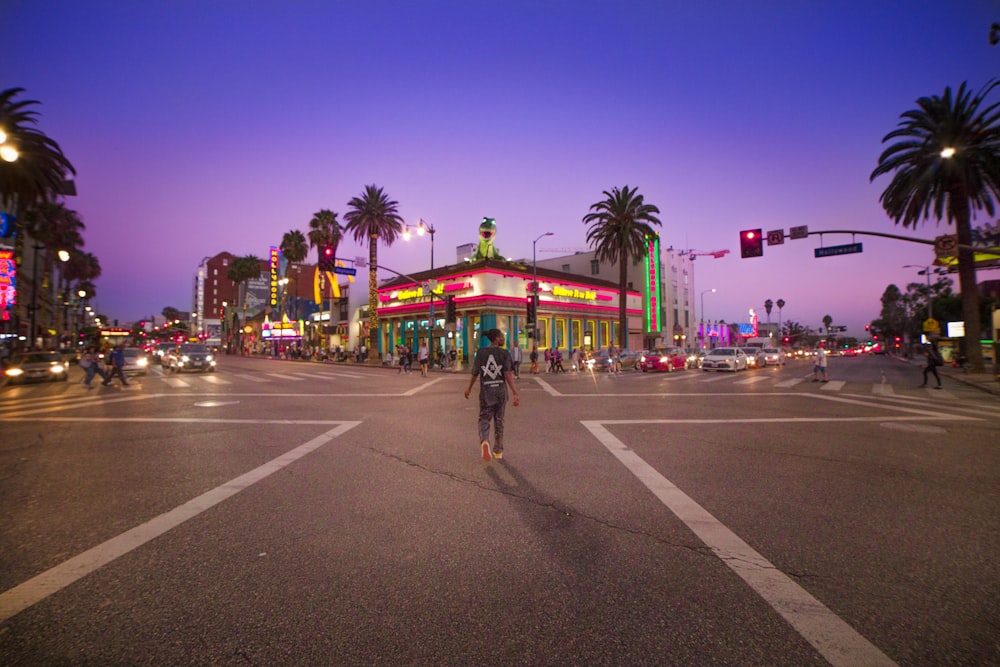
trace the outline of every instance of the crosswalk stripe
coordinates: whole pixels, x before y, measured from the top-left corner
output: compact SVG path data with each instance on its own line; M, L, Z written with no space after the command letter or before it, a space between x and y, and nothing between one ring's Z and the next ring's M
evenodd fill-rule
M786 388L792 387L803 382L805 380L802 378L794 378L792 379L786 380L776 383L775 387Z
M727 374L725 375L721 374L717 374L711 377L705 377L700 380L700 382L705 383L716 382L722 380L731 380L732 378Z
M176 388L181 388L188 387L191 385L186 381L179 378L172 377L168 378L166 377L162 380L170 386Z
M876 395L891 396L895 394L893 387L889 384L883 383L877 383L872 385L872 393Z
M771 379L765 376L758 375L754 376L751 376L741 380L734 382L734 384L751 384Z
M221 384L219 385L232 384L229 380L219 377L214 374L204 375L201 378L205 381L212 384Z
M261 383L270 381L266 378L263 378L256 375L240 374L229 374L234 377L256 383Z
M839 381L835 380L833 381L829 381L820 388L825 391L838 391L842 389L846 383L846 381Z
M286 380L301 381L306 378L295 376L295 375L275 373L265 373L265 375L276 378Z

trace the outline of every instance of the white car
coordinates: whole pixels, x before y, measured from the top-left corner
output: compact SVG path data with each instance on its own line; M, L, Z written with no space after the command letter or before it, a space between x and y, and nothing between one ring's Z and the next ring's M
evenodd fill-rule
M704 371L715 370L725 370L734 372L748 369L748 358L745 352L740 348L718 348L708 351L702 362L702 368Z
M782 365L784 354L779 348L763 348L763 366L772 365Z

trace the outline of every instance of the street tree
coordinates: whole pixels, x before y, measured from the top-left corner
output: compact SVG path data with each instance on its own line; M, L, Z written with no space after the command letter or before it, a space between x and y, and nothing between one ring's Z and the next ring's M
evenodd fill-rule
M643 195L625 185L620 189L616 187L603 193L605 199L590 205L590 212L583 217L582 222L589 225L586 238L589 245L595 249L595 258L600 262L619 265L619 328L618 343L621 348L628 348L628 328L626 303L628 266L635 263L645 255L647 240L657 234L652 225L660 226L661 222L656 216L661 211L654 205L645 203Z
M0 127L7 136L5 143L12 145L19 154L14 161L0 160L0 206L17 214L19 208L26 209L40 202L53 200L63 192L68 175L75 175L74 168L57 143L35 127L39 114L32 108L40 103L34 100L17 100L24 91L23 87L0 90Z
M294 267L295 271L296 280L295 284L297 288L300 275L300 267L307 257L309 248L305 235L300 230L291 230L284 234L280 246L280 250L285 257L288 263L284 277L288 278L288 270ZM297 319L298 309L298 300L296 297L295 302L295 316ZM297 293L297 289L293 293Z
M377 293L377 247L380 239L388 248L401 236L403 229L403 221L398 212L398 202L392 200L384 193L382 188L373 184L365 186L365 190L361 196L352 198L348 203L349 210L345 215L345 231L350 232L358 243L367 242L369 249L369 359L378 358L377 341L378 332Z
M994 200L1000 196L1000 101L986 106L986 98L1000 83L995 79L974 95L964 81L953 96L950 86L942 94L917 99L918 108L904 112L896 129L885 136L881 142L897 141L884 150L869 180L892 173L892 180L879 198L884 208L896 224L911 227L933 215L939 223L954 224L958 243L958 269L965 327L964 350L973 371L983 371L979 301L974 254L972 247L971 220L976 210L994 215Z

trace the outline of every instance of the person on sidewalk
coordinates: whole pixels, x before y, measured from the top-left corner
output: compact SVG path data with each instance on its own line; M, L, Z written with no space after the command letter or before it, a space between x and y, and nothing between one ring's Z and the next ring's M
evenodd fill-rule
M514 383L513 366L510 353L503 348L504 334L497 329L490 329L483 335L491 344L478 348L472 366L472 372L469 384L464 393L465 399L469 398L473 386L478 378L480 382L478 429L482 457L485 462L489 462L494 458L501 461L504 450L504 422L508 386L513 397L513 406L519 406L519 396ZM491 423L494 437L491 451L490 435Z
M515 378L519 378L519 367L523 360L523 353L522 348L520 348L518 340L515 338L510 352L513 366L513 371Z
M423 341L418 351L418 360L420 367L422 377L428 377L429 353L430 355L429 348L426 341Z
M933 374L937 383L935 389L942 390L942 384L941 379L938 373L937 367L943 365L943 357L937 345L937 342L932 340L931 343L924 346L924 353L926 356L926 364L923 370L923 384L919 387L927 387L929 373Z

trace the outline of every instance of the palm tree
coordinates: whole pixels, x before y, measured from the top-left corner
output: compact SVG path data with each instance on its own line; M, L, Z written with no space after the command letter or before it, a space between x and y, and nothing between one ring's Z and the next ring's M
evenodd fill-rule
M899 139L882 153L870 179L893 172L893 179L880 197L883 207L896 224L915 228L918 222L933 214L939 223L944 218L949 225L954 223L958 242L958 269L965 327L965 353L973 370L983 372L979 302L974 253L972 249L971 217L976 209L994 216L994 198L1000 197L1000 102L982 108L986 97L1000 82L994 80L975 95L962 83L953 97L951 87L946 87L943 96L922 97L916 101L919 108L904 112L896 129L885 136L881 142Z
M778 309L778 320L779 318L778 327L778 332L780 337L782 330L782 310L786 303L783 299L779 298L775 303Z
M833 322L833 318L829 315L825 315L822 319L827 336L826 336L829 340L830 329Z
M231 262L227 271L227 278L233 282L236 289L233 302L238 304L240 287L251 280L257 279L262 275L261 260L252 254L242 257L236 258ZM248 289L245 289L242 304L242 322L246 321L246 312ZM241 325L240 330L237 332L241 341L242 335Z
M766 312L767 318L768 332L768 336L772 335L771 334L770 329L770 317L772 309L774 304L771 299L766 299L764 305L764 307Z
M621 348L628 348L627 334L628 330L626 300L628 262L634 264L645 254L647 240L657 233L650 225L661 225L660 220L653 214L660 214L656 206L644 203L644 196L637 193L637 188L630 189L627 185L620 189L616 187L610 192L604 191L605 199L590 206L590 212L583 217L582 222L591 225L587 232L588 245L595 248L595 258L600 262L619 265L619 330L618 343Z
M322 209L313 215L309 223L310 230L308 236L310 247L318 249L324 246L332 246L335 254L343 235L343 230L337 220L337 213L326 209Z
M56 316L49 300L44 300L42 306L38 305L38 298L42 286L51 284L50 278L54 270L55 258L53 250L66 251L70 255L83 245L82 231L85 227L77 212L67 208L61 203L43 201L35 204L27 210L20 221L20 229L33 240L31 313L31 327L34 331L39 311L49 324ZM22 253L25 249L25 239L19 236L17 242ZM65 271L61 271L59 282L65 283ZM38 250L42 249L46 250L40 261ZM42 270L42 276L38 275L39 265Z
M309 247L307 243L305 235L299 230L291 230L285 234L279 247L282 253L286 258L289 264L286 268L286 278L289 267L295 266L296 270L296 289L298 286L300 263L306 259ZM296 297L295 304L295 313L296 319L298 312L298 300Z
M39 102L32 100L14 100L17 96L24 92L24 88L10 88L0 92L0 126L7 135L7 142L15 147L20 156L12 163L0 159L0 205L14 211L18 205L26 208L42 201L49 201L64 190L67 174L75 174L75 170L57 143L33 127L37 122L38 113L30 108Z
M365 190L361 197L354 197L348 203L349 210L345 215L345 231L352 233L354 240L360 243L366 239L369 247L369 359L378 359L377 343L378 339L377 286L377 245L380 238L389 247L397 240L403 231L403 221L398 212L398 202L389 199L382 188L374 185L365 186Z

